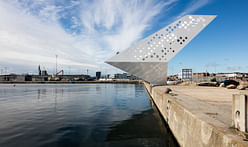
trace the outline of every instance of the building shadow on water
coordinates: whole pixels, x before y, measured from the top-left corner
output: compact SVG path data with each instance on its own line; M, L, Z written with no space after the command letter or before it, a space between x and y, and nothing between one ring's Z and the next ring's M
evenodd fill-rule
M150 109L134 115L129 119L112 124L109 128L104 131L100 131L96 128L89 130L84 127L77 126L68 126L60 129L59 131L64 132L65 130L70 132L66 133L59 138L58 141L51 144L43 145L44 146L57 146L61 147L66 146L72 146L77 147L75 146L94 147L180 147L169 129L165 123L162 119L155 106L153 104L154 109Z
M142 113L134 115L129 119L124 121L120 122L112 127L107 136L105 142L107 147L108 146L119 146L117 147L124 146L141 146L162 147L160 146L167 147L179 147L178 143L177 142L167 125L161 117L156 107L151 100L152 105L152 109L144 111Z

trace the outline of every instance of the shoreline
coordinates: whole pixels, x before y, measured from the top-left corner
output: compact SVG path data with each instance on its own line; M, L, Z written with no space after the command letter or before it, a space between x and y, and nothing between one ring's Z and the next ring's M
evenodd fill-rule
M103 83L118 84L141 84L144 82L140 80L129 80L131 81L123 80L116 80L114 81L1 81L0 84L96 84L100 83L99 84Z

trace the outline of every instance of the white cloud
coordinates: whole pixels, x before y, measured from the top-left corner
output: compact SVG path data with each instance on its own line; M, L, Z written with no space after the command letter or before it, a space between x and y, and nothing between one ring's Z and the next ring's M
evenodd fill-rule
M152 25L154 17L160 13L163 8L177 1L175 0L169 0L165 2L161 2L149 0L144 1L140 0L126 1L128 0L107 0L97 1L95 0L90 3L84 3L82 6L83 11L81 17L82 22L85 28L87 28L86 32L100 36L103 41L108 44L111 49L116 50L122 50L128 47L136 41L142 38L143 32Z
M80 41L83 36L72 36L71 34L67 34L63 29L57 22L51 23L45 23L41 21L34 16L28 14L21 11L10 5L0 1L0 52L1 50L0 59L1 62L7 62L11 64L17 64L24 67L34 65L32 66L37 66L38 64L42 64L51 69L55 66L53 66L54 61L51 59L55 58L55 54L59 55L61 65L82 66L92 68L92 67L96 68L97 66L94 62L98 61L93 59L87 60L93 54L88 47L84 45L84 41Z
M0 67L1 66L8 66L17 65L23 69L18 72L23 72L31 67L36 71L36 67L40 64L51 71L54 69L55 55L58 54L59 58L59 63L61 67L66 68L88 68L92 70L106 69L110 68L103 63L103 62L116 52L111 49L117 49L121 50L126 48L142 37L142 33L150 26L153 19L161 10L176 0L170 0L163 2L148 0L144 1L140 0L129 1L123 0L114 1L116 0L82 1L60 1L58 5L54 0L39 0L7 1L0 0ZM67 19L68 16L71 22L62 23L60 19ZM78 29L79 33L74 33L71 29ZM5 65L1 65L1 63L5 63Z

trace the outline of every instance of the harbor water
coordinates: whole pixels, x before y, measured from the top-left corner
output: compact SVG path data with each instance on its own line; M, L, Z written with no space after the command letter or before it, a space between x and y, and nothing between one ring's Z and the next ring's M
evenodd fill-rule
M158 147L162 146L175 147L178 145L170 131L165 124L153 103L149 99L143 85L133 84L19 84L15 85L11 84L2 84L0 87L0 147L14 147L18 146L29 147L75 147L114 146L118 147L135 146L145 146Z

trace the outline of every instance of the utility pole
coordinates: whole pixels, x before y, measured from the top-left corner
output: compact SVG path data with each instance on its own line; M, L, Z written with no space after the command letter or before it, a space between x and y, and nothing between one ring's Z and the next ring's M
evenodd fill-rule
M216 63L214 66L215 70L215 75L216 73L216 65L217 67Z
M55 76L57 73L57 61L58 55L56 53L56 71Z
M87 70L87 76L88 74L88 68Z

